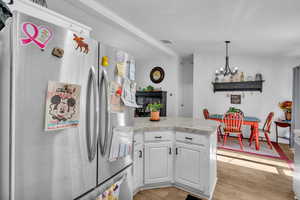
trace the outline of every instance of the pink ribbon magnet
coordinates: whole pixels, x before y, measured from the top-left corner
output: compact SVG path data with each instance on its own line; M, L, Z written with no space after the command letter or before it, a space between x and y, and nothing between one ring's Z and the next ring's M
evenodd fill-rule
M27 45L31 43L32 42L34 42L39 48L44 49L49 41L52 37L52 31L48 28L45 26L39 26L39 27L32 23L28 22L24 23L23 22L22 28L23 32L27 37L28 38L23 38L22 37L21 42L23 45ZM30 26L33 29L31 30L30 31Z

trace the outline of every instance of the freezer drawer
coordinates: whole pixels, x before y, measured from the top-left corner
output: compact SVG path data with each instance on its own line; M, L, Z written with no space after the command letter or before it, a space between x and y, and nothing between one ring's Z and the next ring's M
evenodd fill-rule
M125 169L117 174L113 177L94 189L94 190L88 193L83 196L76 199L74 200L95 200L97 196L98 196L101 194L113 184L120 180L120 179L124 178L120 188L120 192L119 199L122 200L132 200L133 198L132 178L132 164Z

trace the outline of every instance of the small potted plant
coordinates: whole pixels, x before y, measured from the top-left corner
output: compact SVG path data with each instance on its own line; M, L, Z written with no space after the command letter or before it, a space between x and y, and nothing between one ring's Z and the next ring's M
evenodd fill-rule
M286 101L279 103L279 107L284 111L286 120L290 121L292 117L292 101Z
M162 104L158 103L151 103L153 104L148 104L147 107L147 109L149 109L151 113L151 115L150 120L153 121L159 121L160 119L160 110L162 106Z
M242 110L239 109L234 107L230 107L228 111L226 112L229 113L239 113L243 116L244 116L244 112L243 114Z

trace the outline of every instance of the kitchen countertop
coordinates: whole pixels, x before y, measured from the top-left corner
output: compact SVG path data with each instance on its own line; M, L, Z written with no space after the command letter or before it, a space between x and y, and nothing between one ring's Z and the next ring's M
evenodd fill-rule
M148 117L139 117L134 119L134 131L138 132L139 131L157 131L172 130L186 132L202 134L214 134L216 130L218 123L214 121L210 120L197 120L192 118L178 117L161 117L161 120L157 122L150 121Z

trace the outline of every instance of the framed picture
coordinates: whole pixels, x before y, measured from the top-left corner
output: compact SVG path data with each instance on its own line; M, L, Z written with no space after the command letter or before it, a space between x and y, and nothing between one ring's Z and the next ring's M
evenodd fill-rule
M165 74L164 70L160 67L156 66L158 67L154 67L151 71L150 74L150 78L153 83L159 83L163 81Z
M241 95L230 95L231 103L232 104L241 104Z

